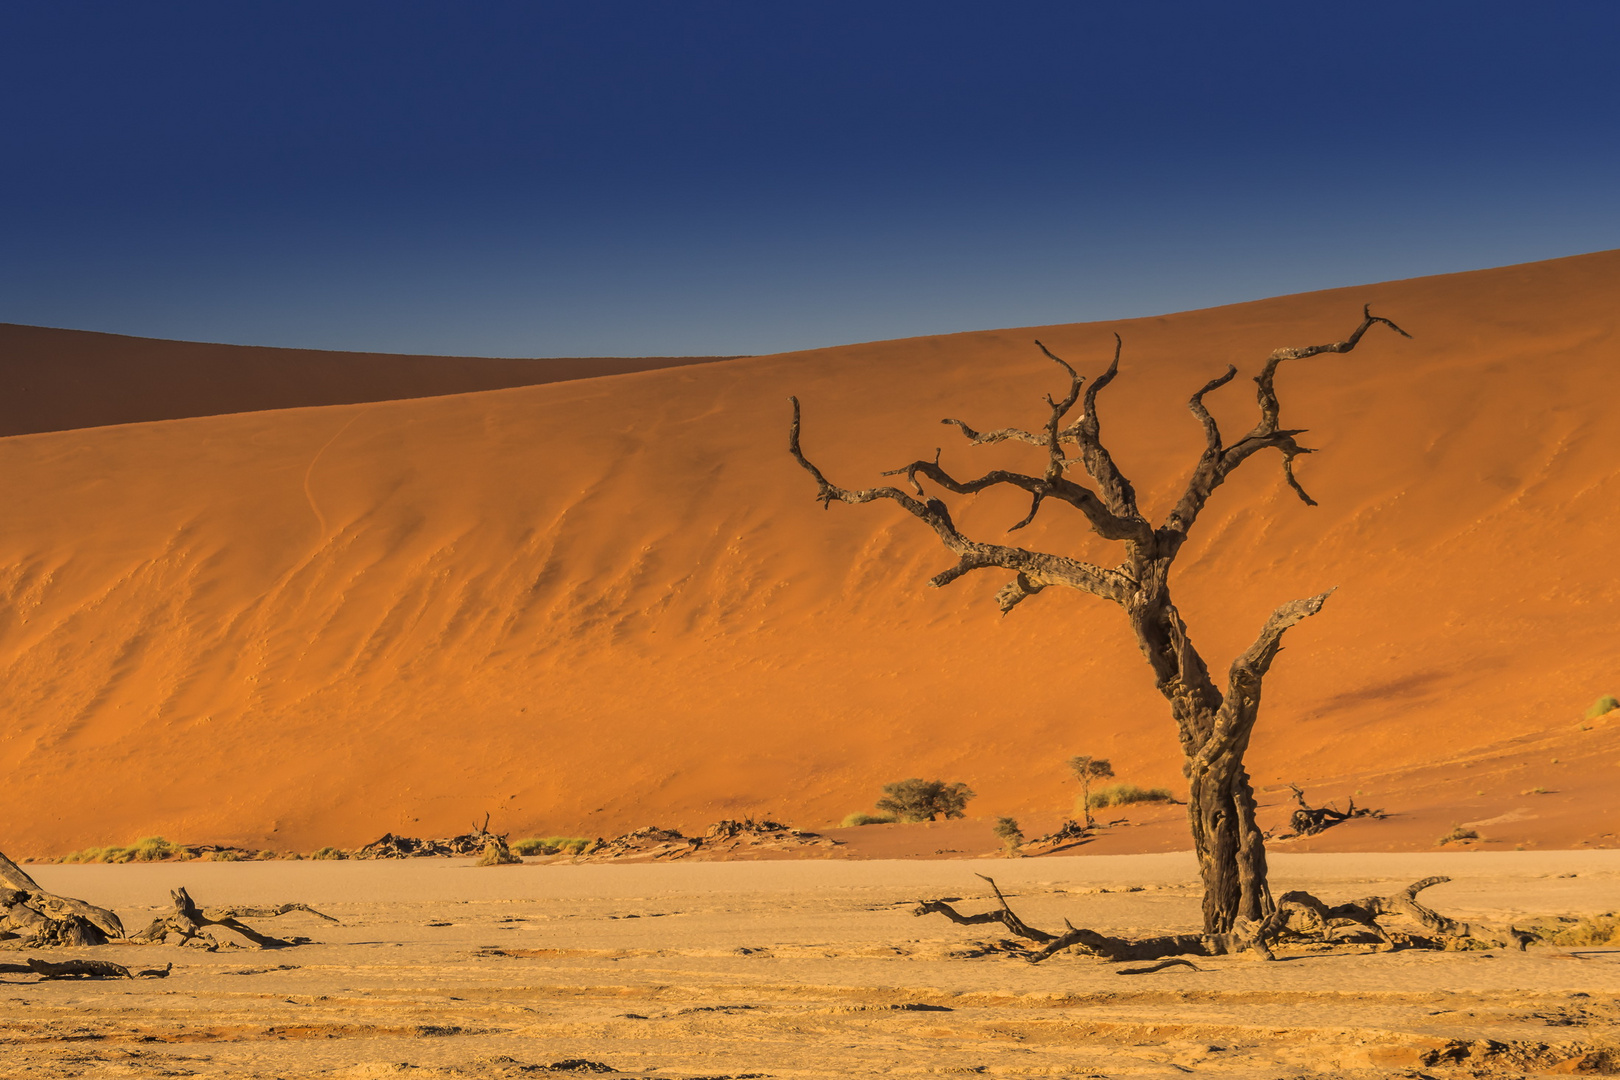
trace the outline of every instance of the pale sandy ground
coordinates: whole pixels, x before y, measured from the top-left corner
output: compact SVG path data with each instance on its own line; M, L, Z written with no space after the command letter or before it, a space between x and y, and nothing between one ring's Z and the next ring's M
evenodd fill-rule
M1198 961L1201 968L1122 978L1114 965L1065 955L1038 967L1008 958L966 959L950 955L996 935L908 912L918 897L959 896L974 910L984 887L973 872L993 871L1029 922L1147 933L1195 926L1198 901L1190 855L1169 854L1028 860L846 861L475 868L464 862L32 866L42 886L112 906L139 925L177 883L206 903L306 901L344 920L340 928L295 914L278 923L324 943L271 952L108 947L96 954L142 965L176 963L167 981L42 984L7 975L0 1033L0 1075L8 1077L501 1077L544 1074L534 1067L583 1058L643 1077L836 1077L949 1075L1163 1077L1202 1073L1235 1077L1505 1076L1601 1067L1597 1049L1616 1046L1620 948L1534 948L1528 952L1299 955L1269 964L1241 957ZM1450 915L1501 920L1612 911L1620 878L1620 852L1276 855L1274 887L1307 888L1331 900L1387 892L1425 874L1453 876L1425 897Z

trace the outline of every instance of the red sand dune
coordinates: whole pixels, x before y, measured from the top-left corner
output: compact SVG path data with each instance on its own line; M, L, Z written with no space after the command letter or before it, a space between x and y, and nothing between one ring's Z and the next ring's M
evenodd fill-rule
M1249 375L1273 348L1342 338L1368 301L1415 336L1373 332L1356 352L1291 364L1280 378L1286 424L1310 429L1299 473L1321 506L1301 506L1272 458L1255 459L1217 494L1177 568L1178 595L1196 641L1219 671L1279 602L1339 586L1324 612L1293 631L1272 675L1249 763L1260 785L1296 780L1324 799L1348 795L1406 816L1337 830L1351 846L1428 846L1449 823L1506 818L1479 830L1495 843L1614 844L1620 713L1581 731L1584 707L1620 686L1615 660L1620 251L1523 266L1306 294L1158 318L918 338L420 400L291 409L19 436L0 440L3 734L0 846L20 856L151 835L291 848L363 842L386 830L442 836L493 810L495 827L517 833L602 834L646 824L697 828L719 817L768 814L814 829L871 804L881 782L916 774L968 781L976 814L1056 819L1075 795L1062 761L1077 752L1111 757L1122 780L1178 786L1180 761L1170 722L1116 608L1051 589L1003 619L991 599L1003 579L985 572L936 591L923 583L951 560L893 506L822 508L784 449L790 392L805 402L804 447L835 480L852 487L943 444L946 464L965 471L1037 452L971 450L938 420L1034 424L1059 381L1032 337L1095 375L1122 332L1123 372L1100 402L1105 435L1150 507L1164 508L1202 445L1186 397L1230 361ZM1113 553L1053 506L1023 540L1103 560ZM993 537L1024 513L1022 500L994 496L960 510L964 526ZM1246 378L1211 399L1229 434L1247 429L1255 408ZM1153 845L1186 846L1171 817Z
M0 402L0 436L228 413L428 397L678 366L727 358L699 357L514 359L377 354L209 344L0 323L0 382L7 390Z

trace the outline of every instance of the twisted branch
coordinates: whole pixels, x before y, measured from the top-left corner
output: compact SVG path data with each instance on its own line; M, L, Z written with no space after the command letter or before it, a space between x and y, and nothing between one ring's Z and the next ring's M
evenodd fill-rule
M1387 318L1373 315L1365 304L1363 321L1346 339L1330 344L1275 350L1255 379L1260 416L1253 428L1231 447L1223 447L1217 426L1203 403L1204 396L1231 381L1236 370L1229 367L1227 373L1208 382L1189 402L1189 407L1206 431L1206 449L1187 484L1184 494L1166 518L1162 529L1184 537L1214 490L1244 461L1263 449L1277 449L1283 456L1283 476L1305 505L1318 505L1299 482L1293 471L1294 458L1314 451L1297 443L1296 439L1305 429L1280 429L1280 405L1274 386L1277 369L1282 362L1328 353L1347 353L1353 350L1368 330L1379 323L1410 339L1411 335Z

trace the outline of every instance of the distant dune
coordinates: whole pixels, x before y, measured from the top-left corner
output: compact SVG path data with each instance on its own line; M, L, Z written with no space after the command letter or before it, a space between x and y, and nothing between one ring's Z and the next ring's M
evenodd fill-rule
M0 400L0 436L220 414L437 396L687 365L725 358L703 357L507 359L379 354L207 344L0 323L0 384L7 390Z
M768 814L814 829L870 805L881 782L916 775L967 781L978 793L970 813L1056 818L1075 796L1062 761L1077 752L1110 757L1121 780L1179 787L1180 759L1170 721L1117 609L1052 589L1002 618L991 599L1003 579L986 572L934 591L924 581L951 562L923 530L890 506L820 508L785 448L789 393L804 401L804 446L834 479L852 487L942 445L945 463L966 471L1036 453L969 449L941 417L988 426L1035 423L1059 382L1033 337L1095 375L1122 333L1123 370L1099 405L1106 440L1159 514L1202 446L1186 398L1230 361L1243 375L1210 401L1230 434L1253 419L1252 374L1272 348L1340 339L1368 302L1414 335L1371 334L1356 352L1291 364L1280 379L1285 425L1310 429L1298 474L1321 506L1300 505L1271 457L1253 461L1216 494L1176 572L1180 605L1205 656L1221 670L1279 602L1339 586L1323 613L1294 630L1273 671L1249 763L1275 815L1286 812L1286 781L1406 815L1400 828L1356 824L1357 846L1424 846L1449 823L1475 821L1490 844L1613 845L1620 830L1620 712L1582 729L1582 712L1599 694L1618 693L1616 551L1620 544L1620 251L1523 266L1319 292L1156 318L907 339L441 397L218 415L0 438L0 708L0 847L20 857L147 835L292 848L361 843L387 830L446 836L490 810L502 831L600 835L648 823L696 829L720 817ZM220 379L217 397L257 409L334 400L307 366ZM1113 553L1052 507L1021 541L1101 560ZM1026 506L998 495L964 505L957 518L977 534L999 538ZM137 387L163 354L207 347L157 344L105 368Z

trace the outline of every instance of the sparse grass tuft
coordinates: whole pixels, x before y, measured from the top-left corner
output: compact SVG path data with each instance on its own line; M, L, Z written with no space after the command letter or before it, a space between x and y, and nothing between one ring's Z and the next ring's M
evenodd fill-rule
M1620 700L1612 695L1605 695L1597 700L1586 712L1585 718L1589 720L1595 720L1607 714L1620 708Z
M312 853L309 858L316 860L343 860L349 857L346 851L335 847L325 846Z
M1089 807L1096 809L1147 802L1175 802L1174 797L1167 788L1143 788L1134 784L1121 783L1106 786L1091 792L1089 796Z
M1573 925L1561 930L1547 939L1550 944L1568 946L1597 946L1620 945L1620 919L1611 913L1602 915L1583 917Z
M1476 830L1459 825L1454 825L1451 831L1437 840L1438 845L1443 846L1449 843L1480 839Z
M899 819L893 814L874 814L857 811L846 816L842 822L842 827L853 827L876 824L886 824L895 823Z
M143 838L128 846L111 845L103 847L91 847L68 854L60 860L65 863L119 863L159 861L185 855L184 849L167 841L161 837Z
M587 838L553 836L542 838L529 838L517 841L510 845L510 850L519 856L538 856L564 853L577 855L592 842Z

